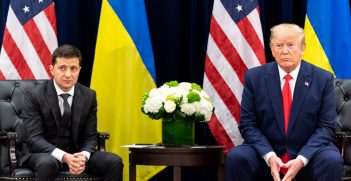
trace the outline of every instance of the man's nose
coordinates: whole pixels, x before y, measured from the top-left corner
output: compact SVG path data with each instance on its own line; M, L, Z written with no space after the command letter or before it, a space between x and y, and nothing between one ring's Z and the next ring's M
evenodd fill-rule
M67 69L65 72L65 76L68 77L70 77L72 73L70 69Z
M282 48L282 53L284 54L288 54L289 53L288 48L288 46L284 45Z

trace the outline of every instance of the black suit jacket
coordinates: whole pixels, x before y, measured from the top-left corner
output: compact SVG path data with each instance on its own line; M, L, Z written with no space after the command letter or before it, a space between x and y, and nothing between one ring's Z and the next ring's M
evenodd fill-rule
M21 115L28 135L26 142L29 148L30 152L24 155L20 160L20 164L24 162L29 157L31 153L51 153L56 148L59 138L61 115L58 103L58 97L52 79L44 84L37 87L33 90L26 93L25 102ZM76 152L83 151L94 152L97 144L97 120L96 115L97 109L96 92L78 83L75 86L75 90L72 105L72 135L73 147Z

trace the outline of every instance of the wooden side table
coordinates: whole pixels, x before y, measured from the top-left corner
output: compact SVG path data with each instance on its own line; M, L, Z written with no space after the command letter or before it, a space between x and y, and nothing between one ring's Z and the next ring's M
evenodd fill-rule
M130 147L129 162L129 181L136 181L136 165L156 165L173 166L173 181L181 181L181 166L207 166L214 165L218 167L218 181L224 181L224 166L225 162L224 147L222 146L205 146L183 147L171 147L153 146L144 148Z

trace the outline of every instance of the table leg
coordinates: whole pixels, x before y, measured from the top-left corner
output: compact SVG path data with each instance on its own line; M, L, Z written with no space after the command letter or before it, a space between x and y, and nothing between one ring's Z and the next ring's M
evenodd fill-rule
M129 167L129 181L136 181L136 165L134 165L130 164Z
M219 164L221 165L218 165L218 181L224 181L225 179L225 169L223 164Z
M173 181L181 181L181 167L177 166L174 166L173 169Z

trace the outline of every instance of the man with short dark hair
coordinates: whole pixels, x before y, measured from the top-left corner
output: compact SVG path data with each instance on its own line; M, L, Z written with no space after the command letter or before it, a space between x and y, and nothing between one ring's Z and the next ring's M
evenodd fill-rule
M50 65L50 71L54 78L43 85L38 86L34 89L26 94L25 103L21 116L28 133L27 143L31 152L24 156L22 161L30 167L34 172L36 181L53 181L57 172L64 170L69 170L72 174L77 175L86 172L103 177L105 181L113 181L122 180L122 175L123 165L120 157L112 153L96 151L97 139L98 135L97 128L97 103L95 91L78 83L77 82L81 67L82 56L79 50L75 47L71 45L62 45L53 52L52 59L52 65Z

